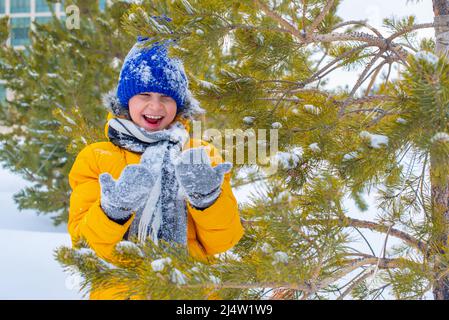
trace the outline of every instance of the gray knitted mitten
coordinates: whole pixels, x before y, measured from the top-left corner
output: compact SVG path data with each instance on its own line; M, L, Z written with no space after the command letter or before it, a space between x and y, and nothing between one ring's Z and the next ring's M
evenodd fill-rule
M100 174L99 178L101 189L101 198L100 203L102 208L108 216L110 218L115 221L122 221L129 218L132 213L143 207L151 189L154 184L154 178L150 171L140 164L133 164L125 167L120 176L117 180L114 180L109 173L104 173Z
M222 163L214 167L211 166L210 160L204 147L192 148L184 151L177 159L175 163L175 173L178 181L184 190L190 203L195 207L200 209L204 209L212 205L221 193L221 186L224 178L224 174L230 171L232 167L232 164L228 162Z

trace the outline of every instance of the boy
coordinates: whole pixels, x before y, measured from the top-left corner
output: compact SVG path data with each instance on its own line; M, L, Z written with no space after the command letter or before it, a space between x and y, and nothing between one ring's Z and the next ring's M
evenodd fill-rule
M238 242L243 234L237 203L230 186L231 163L223 163L216 149L202 140L196 141L188 137L189 119L204 111L190 95L187 78L181 61L168 57L168 42L147 47L141 47L148 40L140 38L125 58L118 83L116 94L104 100L110 111L105 129L109 141L90 144L79 153L68 176L71 190L68 228L74 246L82 236L101 258L113 262L112 254L116 243L136 235L141 242L149 237L156 243L161 239L186 245L190 255L206 262L210 256L228 250ZM119 289L96 290L94 287L90 294L90 299L123 299Z

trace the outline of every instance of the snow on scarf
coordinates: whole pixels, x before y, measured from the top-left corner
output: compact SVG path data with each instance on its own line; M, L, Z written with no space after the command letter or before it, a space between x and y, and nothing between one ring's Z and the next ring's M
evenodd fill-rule
M150 170L155 178L155 182L144 208L138 211L129 229L129 236L137 235L139 240L143 242L149 236L157 244L159 239L186 245L187 241L187 209L184 195L175 176L173 161L180 153L189 136L183 124L178 121L171 124L168 128L158 131L147 131L129 120L114 118L108 121L108 136L111 142L120 147L133 152L142 153L148 150L149 157L140 160L147 163L146 167Z

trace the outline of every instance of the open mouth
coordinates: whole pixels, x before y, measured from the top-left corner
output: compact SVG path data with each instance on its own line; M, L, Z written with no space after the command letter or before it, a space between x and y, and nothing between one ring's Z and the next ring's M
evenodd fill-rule
M143 115L143 117L148 124L152 126L158 126L161 122L163 118L163 116L157 116L147 115Z

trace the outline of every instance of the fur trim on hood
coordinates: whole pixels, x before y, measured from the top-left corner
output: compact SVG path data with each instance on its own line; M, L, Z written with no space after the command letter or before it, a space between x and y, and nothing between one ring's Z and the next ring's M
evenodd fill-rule
M127 119L131 120L128 108L123 107L120 103L116 93L116 88L107 93L102 95L102 102L106 109L114 115L118 117L123 117ZM193 120L198 116L205 113L205 110L199 106L199 102L192 95L190 90L185 103L184 107L178 114L176 114L188 119Z

